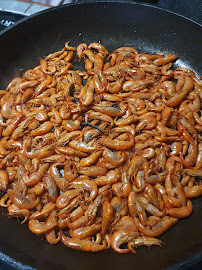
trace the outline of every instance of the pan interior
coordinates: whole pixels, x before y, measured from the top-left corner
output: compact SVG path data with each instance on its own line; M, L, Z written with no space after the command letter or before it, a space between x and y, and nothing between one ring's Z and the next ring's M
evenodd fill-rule
M140 52L146 52L153 53L158 52L179 54L180 58L177 62L176 66L186 66L200 75L201 71L200 56L201 30L200 26L175 14L142 4L107 3L100 3L66 6L48 10L30 18L7 31L0 36L1 49L0 54L0 86L3 90L12 78L19 76L25 71L38 65L41 58L62 48L67 41L71 41L72 47L82 43L100 42L111 51L121 46L133 46ZM123 269L126 265L138 269L176 269L181 263L181 267L187 267L202 256L201 249L201 232L202 200L199 198L194 200L194 212L190 218L179 221L179 224L162 236L161 240L166 243L163 247L145 248L139 248L136 255L130 254L122 255L116 254L112 251L108 251L97 254L80 253L69 249L62 244L51 246L43 240L29 232L27 225L21 225L15 220L9 219L5 216L0 217L0 250L20 262L38 269L104 269ZM78 61L75 68L80 68Z

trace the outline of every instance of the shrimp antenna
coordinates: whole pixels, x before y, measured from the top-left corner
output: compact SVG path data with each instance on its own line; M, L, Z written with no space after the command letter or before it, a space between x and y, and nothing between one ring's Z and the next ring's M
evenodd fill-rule
M95 125L92 124L88 122L82 122L81 125L86 125L94 128L98 130L99 130L99 131L104 133L104 130L100 128Z

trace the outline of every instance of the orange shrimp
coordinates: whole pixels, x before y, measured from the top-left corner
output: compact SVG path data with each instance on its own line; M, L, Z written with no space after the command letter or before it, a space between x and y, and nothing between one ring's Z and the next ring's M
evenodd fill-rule
M139 218L135 218L135 223L139 231L143 233L145 235L150 237L154 237L158 236L162 234L167 230L177 223L178 219L173 217L168 217L166 216L162 218L161 221L160 221L150 229L151 228L146 228L146 227L142 225L138 219Z
M92 225L79 228L74 230L70 230L70 236L75 239L84 239L90 237L91 237L96 233L100 231L100 225L96 224L92 224Z
M105 176L101 176L94 179L94 182L99 186L105 186L105 185L117 183L120 178L120 174L118 170L112 170L108 172Z
M67 237L63 235L61 240L63 244L76 250L84 251L89 252L97 252L108 249L109 247L109 239L104 240L102 244L97 243L87 239L76 239Z
M95 43L91 43L88 47L89 49L93 49L91 48L98 50L99 53L104 57L108 55L109 53L107 50L102 44L94 42Z
M51 244L56 244L61 241L65 245L76 250L91 252L98 252L107 249L111 246L114 251L120 253L136 252L136 247L143 246L162 245L161 241L155 238L174 226L180 218L184 218L192 214L193 206L190 199L202 195L202 185L200 181L202 177L202 142L201 92L202 82L193 71L186 68L175 68L174 61L179 57L176 55L159 53L155 55L140 53L133 47L122 47L115 50L110 54L102 44L94 42L89 45L82 43L77 48L69 45L69 40L61 50L50 54L40 61L39 65L27 71L19 78L14 78L9 84L7 88L0 91L0 189L3 195L0 201L0 206L7 208L7 217L18 217L23 224L27 221L31 232L44 237ZM72 65L78 61L85 66L83 71L78 70Z
M28 225L28 226L30 230L31 231L36 234L40 235L46 233L51 230L57 226L57 221L55 217L55 215L49 215L49 216L46 221L47 222L41 222L37 220L33 219L29 220Z
M89 157L83 158L80 160L80 166L85 167L91 166L92 165L97 162L100 157L102 154L103 150L99 150L99 151L92 153Z
M104 138L104 136L101 140L101 143L105 146L111 149L118 150L126 150L133 146L134 142L134 136L130 133L128 133L128 137L127 141L121 141L116 139L114 140L108 138Z
M111 246L113 249L115 251L121 254L130 252L135 253L134 249L133 249L128 246L128 248L127 249L123 249L119 247L124 243L128 243L130 242L139 236L139 233L136 231L129 230L125 229L122 229L114 233L113 234L111 237Z
M11 189L9 189L7 193L9 198L13 204L14 204L20 208L21 209L32 209L36 207L39 203L39 198L37 198L34 200L32 200L23 195L18 192Z
M23 176L23 182L28 186L32 186L38 183L39 182L40 182L44 175L47 171L49 167L49 164L42 164L36 172L34 172L30 175L28 175L28 172L25 172Z

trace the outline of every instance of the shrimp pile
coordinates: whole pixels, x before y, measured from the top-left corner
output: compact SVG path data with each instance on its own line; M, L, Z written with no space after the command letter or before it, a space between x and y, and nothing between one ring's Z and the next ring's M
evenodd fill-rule
M8 217L18 217L23 223L27 222L31 232L45 238L51 245L60 242L73 249L91 252L97 252L110 248L119 253L134 252L138 246L162 245L158 237L182 219L192 214L193 208L190 198L202 195L202 116L201 112L202 82L193 72L185 68L172 68L178 55L172 55L139 53L133 47L122 47L115 50L110 54L104 46L98 43L81 44L77 47L71 47L68 41L62 50L49 55L40 61L40 65L25 72L22 76L13 79L5 90L0 90L0 188L3 193L0 201L0 205L6 208ZM85 64L85 71L73 69L72 61L75 55Z

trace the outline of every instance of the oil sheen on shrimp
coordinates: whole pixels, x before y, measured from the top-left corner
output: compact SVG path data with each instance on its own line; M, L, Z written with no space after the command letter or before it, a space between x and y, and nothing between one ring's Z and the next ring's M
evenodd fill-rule
M52 53L40 60L39 65L26 71L19 77L13 78L6 89L0 89L0 189L1 195L0 206L5 208L8 217L16 217L20 223L27 223L31 232L47 240L51 245L61 243L68 247L78 251L99 252L109 249L120 254L131 252L135 254L139 246L161 246L162 242L157 237L165 233L172 227L176 225L179 219L190 218L197 201L193 204L192 199L202 195L202 152L201 79L192 71L182 67L175 68L174 63L179 56L168 53L159 53L151 55L145 52L140 54L134 47L124 46L111 51L102 44L95 42L89 44L83 43L71 46L69 40L60 50ZM83 64L83 69L78 71L77 62Z

